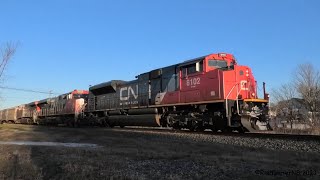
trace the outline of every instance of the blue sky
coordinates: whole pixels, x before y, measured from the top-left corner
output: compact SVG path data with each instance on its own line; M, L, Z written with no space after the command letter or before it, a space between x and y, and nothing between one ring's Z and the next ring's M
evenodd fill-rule
M251 66L256 78L261 84L265 80L269 90L289 81L296 66L301 63L311 62L320 70L320 1L316 0L170 0L86 0L56 0L52 1L34 0L25 1L11 0L0 0L0 8L1 27L0 32L0 44L10 41L19 41L20 45L6 72L3 86L61 93L65 93L74 89L88 89L88 86L114 79L130 80L140 73L211 53L222 52L228 52L234 54L240 64ZM48 97L48 95L0 89L1 107L8 107Z

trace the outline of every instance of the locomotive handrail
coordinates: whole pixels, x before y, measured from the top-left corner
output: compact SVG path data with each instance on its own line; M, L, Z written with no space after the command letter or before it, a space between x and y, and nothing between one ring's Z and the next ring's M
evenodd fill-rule
M228 119L228 125L231 126L231 118L229 117L228 106L228 98L233 90L239 83L239 82L235 84L234 85L231 89L226 97L226 116Z
M240 89L237 93L237 111L238 115L240 115L239 106L239 95L242 89L240 87Z

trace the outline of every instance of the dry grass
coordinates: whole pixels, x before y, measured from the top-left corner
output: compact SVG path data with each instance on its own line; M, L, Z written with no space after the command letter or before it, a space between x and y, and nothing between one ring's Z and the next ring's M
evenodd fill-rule
M245 179L268 178L291 178L293 177L280 176L260 175L254 172L257 170L297 170L320 169L320 157L314 153L279 152L261 149L247 148L215 143L196 142L189 140L175 139L174 137L157 135L150 133L139 133L114 129L92 128L81 128L77 129L36 126L10 125L0 125L0 136L3 141L14 141L18 140L37 141L45 141L91 143L99 144L102 148L79 148L57 147L0 145L0 179L210 179L214 178L223 179L234 179L241 178ZM309 178L318 179L320 176L302 176L299 178Z

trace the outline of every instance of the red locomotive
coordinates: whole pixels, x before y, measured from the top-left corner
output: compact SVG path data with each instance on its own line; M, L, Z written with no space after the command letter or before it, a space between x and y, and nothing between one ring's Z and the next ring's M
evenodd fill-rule
M257 84L251 70L248 66L244 66L238 65L233 55L224 53L212 54L186 61L182 63L157 69L149 72L138 75L136 80L127 82L123 81L115 80L93 86L90 89L87 111L91 116L96 117L111 126L166 126L178 129L185 128L200 131L207 129L226 131L234 130L245 131L265 130L270 129L268 122L268 95L264 92L265 99L257 99Z
M211 129L214 131L227 131L236 130L242 132L246 131L269 130L270 128L268 121L268 94L264 93L264 99L258 99L257 94L257 84L251 70L248 66L244 66L238 65L233 55L225 53L212 54L190 60L177 64L157 69L138 75L135 80L129 81L114 80L96 85L89 88L89 91L75 91L61 95L55 98L51 98L21 106L22 107L30 110L25 113L27 117L20 117L28 122L45 123L56 123L77 124L85 122L98 123L102 125L115 126L160 126L171 127L177 129L185 128L195 131L202 131L206 129ZM2 115L6 109L0 112L2 118L2 122L8 120Z

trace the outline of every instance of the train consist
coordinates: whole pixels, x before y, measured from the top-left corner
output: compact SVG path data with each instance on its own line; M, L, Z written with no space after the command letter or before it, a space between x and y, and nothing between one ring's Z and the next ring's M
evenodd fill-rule
M53 98L49 98L38 101L32 102L28 104L19 105L19 106L6 109L0 111L0 123L11 123L34 124L66 124L72 126L76 126L79 122L78 121L83 114L88 97L89 92L86 90L74 90L74 91L64 94L58 96Z
M89 90L77 90L52 98L41 100L0 111L0 123L56 124L66 124L72 126L83 124L91 124L109 126L154 126L171 127L175 129L187 128L192 131L201 131L208 129L215 131L229 131L250 132L264 130L270 130L268 115L268 105L269 99L264 87L264 99L257 98L257 83L250 68L246 66L238 65L236 60L232 54L218 53L193 59L169 66L157 69L138 75L134 81L113 80L90 87Z

